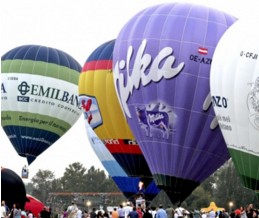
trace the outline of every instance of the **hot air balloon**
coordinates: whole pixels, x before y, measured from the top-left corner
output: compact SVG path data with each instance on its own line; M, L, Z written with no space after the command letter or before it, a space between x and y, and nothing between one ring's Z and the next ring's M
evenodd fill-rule
M25 204L25 210L30 211L31 211L34 216L35 217L39 217L39 213L43 210L45 206L41 201L34 197L28 194L26 196L28 200Z
M218 41L227 28L235 22L236 18L218 10L200 5L188 3L169 3L153 6L145 9L130 19L121 30L115 42L113 57L114 82L125 116L134 135L140 146L157 185L166 192L173 203L180 203L191 194L194 189L230 158L220 130L216 124L215 115L211 103L209 84L210 68L214 51Z
M33 162L37 156L43 152L64 134L78 119L82 112L80 106L77 94L78 92L78 81L81 70L81 66L76 60L66 53L57 49L38 45L24 45L11 50L2 56L1 63L1 76L2 80L1 87L2 94L1 103L1 123L4 130L18 154L21 156L26 157L29 164Z
M251 21L239 20L228 29L222 37L218 44L213 57L213 63L211 67L211 77L210 81L213 106L222 132L237 172L240 176L245 187L256 191L259 197L259 57L259 32L255 27L256 23Z
M10 210L13 206L13 204L19 204L20 207L23 208L27 200L26 195L26 191L25 186L22 180L15 172L10 169L1 167L1 200L6 202L5 203L8 207Z
M82 107L84 110L84 115L99 138L104 141L105 145L119 164L129 176L136 177L141 177L142 181L147 185L152 181L152 176L146 161L128 125L124 116L117 97L113 81L112 64L112 54L115 40L111 40L101 45L93 51L84 64L79 80L79 96Z
M140 187L141 181L139 177L129 177L126 173L114 158L104 144L95 133L92 128L89 124L87 120L85 120L85 124L88 137L90 143L97 156L108 173L126 198L130 201L134 201L138 196L142 196L148 201L152 201L160 191L153 180L147 187Z

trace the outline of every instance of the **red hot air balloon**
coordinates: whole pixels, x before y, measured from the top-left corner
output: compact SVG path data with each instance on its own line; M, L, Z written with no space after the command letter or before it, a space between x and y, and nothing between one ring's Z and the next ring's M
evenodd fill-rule
M45 206L41 201L34 197L28 194L26 196L28 200L25 204L25 210L30 211L31 211L34 216L35 217L39 217L39 213L43 210Z

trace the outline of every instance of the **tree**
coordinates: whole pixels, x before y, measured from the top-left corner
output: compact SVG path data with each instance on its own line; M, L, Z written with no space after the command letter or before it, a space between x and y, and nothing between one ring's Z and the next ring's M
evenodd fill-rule
M74 163L69 165L68 168L65 168L65 172L63 177L61 179L62 189L67 192L82 192L86 191L87 187L86 180L86 168L84 168L82 164L78 162L76 162Z
M167 194L162 190L158 193L158 194L152 201L151 203L150 201L150 207L152 206L157 207L161 204L166 205L164 206L172 204L171 203L171 202Z
M193 192L185 201L188 206L188 208L193 209L198 209L198 210L203 207L207 205L211 202L212 196L210 192L210 190L206 190L205 191L204 186L200 185L202 186L198 186Z
M39 170L26 187L27 193L32 195L40 200L44 203L54 202L58 205L63 205L64 207L71 202L71 196L67 196L49 195L53 192L67 192L74 193L73 198L77 198L78 202L85 204L85 197L79 195L82 192L97 192L101 193L106 192L120 192L120 191L114 182L111 177L107 176L103 170L97 169L93 166L87 170L81 163L75 162L77 163L70 164L65 170L64 175L60 178L56 179L53 172L46 170ZM199 209L203 207L207 207L212 200L219 206L228 209L230 201L234 203L234 207L245 206L250 203L253 203L255 207L259 207L254 191L244 188L242 183L231 160L231 159L215 172L194 190L190 196L182 203L182 206L190 210L195 208ZM155 199L150 204L156 206L160 204L167 205L172 204L167 196L162 190ZM122 198L113 198L104 194L98 201L100 204L104 204L107 199L112 200L113 204L120 204Z
M105 191L109 190L109 192L120 192L119 188L118 187L110 176L108 176L108 177L105 181L104 183Z
M28 185L30 187L31 191L31 195L39 199L44 203L47 203L48 193L53 191L53 181L55 178L54 173L48 170L39 170Z
M86 178L87 188L90 192L90 190L94 192L106 192L107 190L105 186L106 176L103 170L101 172L100 169L95 169L95 167L93 166L88 170Z
M229 202L234 202L234 207L246 206L247 204L252 203L256 204L255 199L255 192L244 187L242 182L240 178L237 174L237 172L233 163L231 159L225 164L225 165L218 170L217 175L218 181L217 179L217 184L216 199L223 204L225 208L228 208Z

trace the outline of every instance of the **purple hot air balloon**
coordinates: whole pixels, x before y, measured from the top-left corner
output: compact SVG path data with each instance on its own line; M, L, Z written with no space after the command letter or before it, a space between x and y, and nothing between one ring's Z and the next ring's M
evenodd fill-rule
M116 39L113 56L114 80L121 105L131 129L141 148L157 185L165 191L173 203L180 203L191 194L194 189L229 159L229 154L216 120L211 103L209 84L210 68L214 51L219 39L229 26L235 22L236 18L218 10L200 5L185 3L169 3L155 6L143 10L126 23Z

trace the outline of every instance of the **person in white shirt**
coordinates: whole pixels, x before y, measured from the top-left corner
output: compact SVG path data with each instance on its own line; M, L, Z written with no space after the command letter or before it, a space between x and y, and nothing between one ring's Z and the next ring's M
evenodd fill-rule
M212 208L211 210L208 214L208 218L215 218L216 216L216 214L214 210Z
M76 218L77 212L77 208L76 203L75 205L73 201L70 206L69 205L67 211L68 215L68 218Z
M124 207L123 208L124 213L125 217L126 218L127 218L129 213L134 209L132 208L134 207L130 206L130 202L127 202L127 205Z
M7 214L6 213L5 201L2 201L1 204L1 218L5 218Z
M27 218L28 217L29 218L33 218L33 215L31 211L29 211L28 214Z
M201 216L203 218L207 218L207 213L204 211L202 211Z
M174 212L174 218L178 218L178 214L176 210Z
M183 218L183 212L184 208L183 208L179 206L179 207L175 209L175 211L177 215L178 218Z
M121 204L118 209L119 218L125 218L125 210L124 212L123 207Z
M82 218L82 211L78 206L76 216L78 218Z
M156 207L155 206L151 206L151 210L150 213L152 214L152 218L155 218L156 214L157 210L156 212Z

